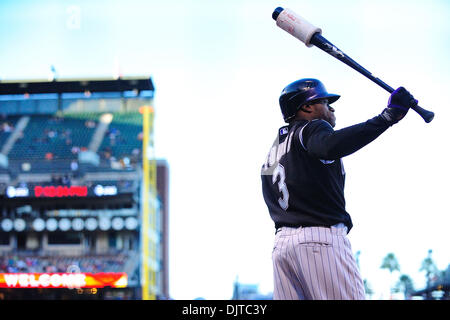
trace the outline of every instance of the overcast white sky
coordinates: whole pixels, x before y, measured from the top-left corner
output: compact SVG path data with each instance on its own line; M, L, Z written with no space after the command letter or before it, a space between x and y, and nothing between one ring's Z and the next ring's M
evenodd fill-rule
M385 255L391 251L398 257L402 273L412 276L416 289L425 286L425 275L418 270L429 249L433 249L433 258L442 271L450 262L448 228L449 219L448 196L448 131L446 127L449 110L446 97L450 86L450 3L444 0L312 1L232 0L225 1L184 0L161 1L115 0L81 1L74 0L0 1L0 79L46 78L53 64L61 78L112 76L119 65L123 75L151 75L156 86L155 107L156 111L155 144L157 157L167 159L170 169L170 291L174 299L230 299L236 277L242 282L258 284L263 293L272 291L272 270L271 257L274 229L261 194L260 167L282 122L277 99L284 86L298 78L313 77L320 79L329 91L343 96L336 104L337 129L367 120L382 111L389 97L388 93L348 67L316 48L309 48L276 26L271 17L272 11L278 6L292 9L323 30L322 35L363 66L393 87L404 86L418 99L421 106L435 111L436 119L428 125L412 110L405 119L362 150L344 159L347 174L346 189L347 208L353 219L354 227L349 235L354 251L360 251L361 273L375 291L374 298L388 298L389 274L379 268Z

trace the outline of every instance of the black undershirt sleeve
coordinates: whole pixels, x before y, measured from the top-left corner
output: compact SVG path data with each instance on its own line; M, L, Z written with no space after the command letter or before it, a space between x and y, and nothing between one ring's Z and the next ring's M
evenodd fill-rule
M334 131L330 124L323 120L313 120L306 125L300 133L300 138L308 153L323 160L335 160L349 155L355 152L374 140L391 126L379 115L367 121L338 130Z

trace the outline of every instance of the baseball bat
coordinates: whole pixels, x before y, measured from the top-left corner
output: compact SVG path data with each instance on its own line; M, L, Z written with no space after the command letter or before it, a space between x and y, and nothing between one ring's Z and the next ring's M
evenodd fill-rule
M394 89L378 78L373 76L370 72L356 62L321 35L322 31L321 29L314 26L306 20L288 8L277 7L273 12L272 17L276 22L277 26L286 31L304 43L308 47L315 46L329 54L352 68L366 77L390 93L394 92ZM434 113L418 106L416 101L411 101L411 108L419 114L427 124L434 119Z

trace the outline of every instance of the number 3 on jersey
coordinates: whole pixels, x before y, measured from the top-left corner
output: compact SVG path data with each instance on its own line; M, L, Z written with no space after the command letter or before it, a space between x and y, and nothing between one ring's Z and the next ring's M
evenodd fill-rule
M280 164L279 163L275 169L274 168L272 179L274 185L277 181L279 176L278 188L281 193L281 197L277 200L280 206L283 210L287 210L288 206L289 197L289 193L285 181L285 168Z

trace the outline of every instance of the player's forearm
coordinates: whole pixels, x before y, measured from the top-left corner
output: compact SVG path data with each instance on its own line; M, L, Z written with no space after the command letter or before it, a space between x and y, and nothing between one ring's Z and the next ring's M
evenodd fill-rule
M384 132L389 126L383 118L378 116L368 120L368 121L341 129L334 131L321 131L310 136L307 143L307 149L309 153L323 160L333 160L341 158L354 153L374 140Z

